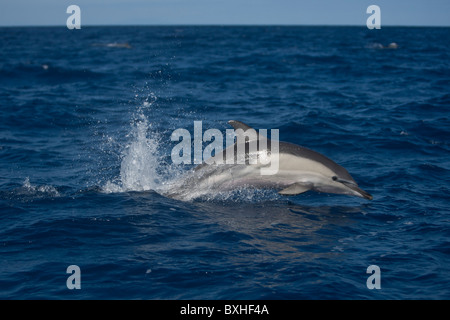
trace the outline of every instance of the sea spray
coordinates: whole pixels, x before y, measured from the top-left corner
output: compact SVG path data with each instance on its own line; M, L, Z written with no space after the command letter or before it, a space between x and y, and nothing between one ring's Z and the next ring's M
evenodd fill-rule
M141 191L156 190L160 182L161 178L158 172L158 169L161 158L159 148L160 135L156 131L152 130L152 125L145 114L145 110L151 107L156 100L156 96L152 94L147 97L143 103L139 105L130 122L131 128L130 132L126 136L127 140L121 154L120 175L113 180L108 182L103 186L102 190L107 193L134 191Z
M131 136L131 141L125 148L120 170L120 179L124 190L140 191L155 190L159 183L159 177L157 171L159 162L158 147L158 141L157 134L153 132L153 137L149 137L148 130L151 126L144 114L140 114L138 119L134 123L133 132L128 136Z
M125 137L125 144L121 147L120 158L120 168L119 175L112 179L107 181L101 189L104 193L115 193L133 191L147 191L152 190L163 194L166 190L178 185L177 181L186 171L184 167L167 161L164 149L164 132L158 131L151 119L158 114L158 109L156 104L157 98L154 93L150 93L143 102L139 104L136 110L131 117L129 133Z

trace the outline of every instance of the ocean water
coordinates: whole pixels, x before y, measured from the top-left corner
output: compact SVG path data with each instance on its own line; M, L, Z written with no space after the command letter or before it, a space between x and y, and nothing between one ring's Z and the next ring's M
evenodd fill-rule
M378 31L361 27L195 27L175 26L171 27L87 27L72 31L64 27L0 28L0 299L450 299L450 29L385 27ZM290 197L279 196L275 191L242 188L229 192L199 194L193 189L190 197L179 200L166 197L159 190L176 185L194 165L176 165L171 162L171 133L179 127L193 132L194 121L202 121L204 130L215 127L225 133L230 119L243 121L256 128L279 129L280 139L321 152L346 168L362 188L373 195L373 201L347 196L312 192ZM69 265L79 266L81 289L67 289ZM368 289L368 266L378 265L381 289ZM397 48L386 48L395 41Z

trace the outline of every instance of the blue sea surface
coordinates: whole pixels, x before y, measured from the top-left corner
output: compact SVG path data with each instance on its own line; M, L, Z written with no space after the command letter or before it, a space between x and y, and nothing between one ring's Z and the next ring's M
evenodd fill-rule
M83 27L80 31L59 27L0 28L0 299L450 299L450 28L386 27L378 30L356 27L201 26L131 27ZM258 129L279 129L280 139L318 151L346 168L362 188L374 196L372 202L358 197L311 192L285 198L271 190L238 189L234 191L197 196L196 191L185 201L166 197L157 191L163 186L176 184L193 165L176 165L171 162L171 149L178 143L170 140L173 130L183 128L193 133L194 121L202 121L204 131L213 127L225 132L231 119L242 121ZM81 290L67 288L68 266L79 265ZM379 266L381 289L368 289L368 266ZM387 48L394 41L398 48Z

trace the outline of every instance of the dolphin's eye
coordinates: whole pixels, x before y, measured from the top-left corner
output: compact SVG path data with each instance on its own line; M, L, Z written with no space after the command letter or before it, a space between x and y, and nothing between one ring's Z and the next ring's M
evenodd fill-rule
M337 176L333 176L332 179L334 181L336 181L338 179Z

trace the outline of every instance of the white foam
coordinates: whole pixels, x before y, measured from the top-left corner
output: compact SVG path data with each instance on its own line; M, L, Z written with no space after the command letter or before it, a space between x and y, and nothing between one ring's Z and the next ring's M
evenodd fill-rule
M42 185L38 186L34 185L31 184L30 181L29 177L27 177L24 182L22 186L23 190L30 194L43 194L54 197L59 197L60 193L52 186L48 185Z

